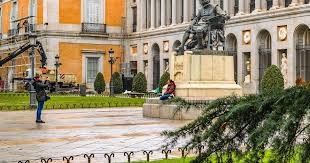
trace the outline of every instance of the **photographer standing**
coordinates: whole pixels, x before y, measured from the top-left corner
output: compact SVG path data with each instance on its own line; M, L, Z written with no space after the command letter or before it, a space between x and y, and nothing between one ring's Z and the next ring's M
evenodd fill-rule
M32 78L31 84L33 85L36 92L36 98L38 102L38 105L36 119L36 123L45 123L41 118L41 113L43 109L44 105L44 102L50 99L50 97L46 94L45 90L48 86L48 84L44 84L40 79L39 73L38 75L37 73L33 79Z

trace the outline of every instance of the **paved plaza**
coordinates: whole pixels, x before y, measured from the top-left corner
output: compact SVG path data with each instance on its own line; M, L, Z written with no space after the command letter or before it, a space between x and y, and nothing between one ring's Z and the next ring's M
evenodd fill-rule
M0 112L0 162L17 162L20 160L30 160L30 162L40 162L39 159L52 157L54 162L62 162L63 156L75 156L73 162L87 162L83 154L89 154L94 153L95 157L91 162L107 162L107 158L104 158L104 154L113 152L115 155L111 162L126 162L127 159L122 152L133 151L154 150L159 149L164 142L164 138L159 134L163 131L178 128L187 122L142 118L142 108L110 108L112 109L82 110L52 110L44 111L43 118L47 123L42 125L34 123L35 115L35 111L11 112ZM146 158L142 152L136 152L132 160L145 160ZM158 159L164 157L161 151L156 151L151 155L151 159ZM172 152L172 156L179 156L180 153Z

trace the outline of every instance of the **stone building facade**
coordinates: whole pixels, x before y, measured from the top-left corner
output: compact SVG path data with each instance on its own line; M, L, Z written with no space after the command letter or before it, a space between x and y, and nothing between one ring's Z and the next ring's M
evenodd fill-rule
M212 3L220 5L231 17L225 28L226 42L226 49L235 56L235 81L242 86L246 94L258 92L260 87L260 81L266 68L272 64L279 66L285 77L287 87L295 85L296 79L302 79L310 82L310 7L309 0L211 0ZM174 50L181 42L183 34L189 23L200 7L198 0L127 0L126 10L128 39L126 39L126 50L125 61L131 69L129 73L134 74L138 72L143 72L147 75L148 89L156 88L159 78L165 71L169 71L168 66L171 54Z
M2 59L28 41L23 27L17 32L17 22L14 21L24 18L20 23L22 24L26 19L37 34L39 40L42 43L47 55L47 69L55 69L55 56L59 55L61 64L59 71L60 74L74 74L77 78L77 83L85 83L89 85L89 89L93 87L93 82L98 72L103 72L107 85L110 79L109 49L113 49L117 58L116 62L113 66L113 71L120 71L120 65L123 61L122 35L125 10L125 0L2 0L0 3L0 34L1 38L0 53ZM22 77L24 72L31 67L28 50L14 60L9 62L0 68L0 77L7 82L6 87L11 91L14 87L12 81L13 77ZM37 69L40 65L40 57L36 53L36 63Z

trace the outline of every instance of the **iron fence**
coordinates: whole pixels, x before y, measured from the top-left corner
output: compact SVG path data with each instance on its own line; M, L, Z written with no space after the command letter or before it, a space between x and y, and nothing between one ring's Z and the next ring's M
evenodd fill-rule
M107 33L106 28L106 24L94 23L82 23L82 33L90 33L101 34L105 34Z
M144 159L134 160L135 161L139 162L141 161L145 161L149 162L152 160L156 160L163 159L167 160L171 158L172 154L174 154L181 158L186 158L189 154L193 154L195 156L200 156L205 148L205 146L201 145L197 145L197 147L192 150L189 150L186 148L181 147L173 149L161 149L163 148L151 150L131 151L122 152L100 153L94 153L82 154L67 156L58 157L43 158L30 160L25 160L15 161L18 163L26 163L37 162L39 161L43 163L50 163L54 161L58 160L62 161L66 163L70 163L74 161L75 160L83 160L86 162L90 163L96 159L97 163L99 159L106 162L111 163L114 161L118 161L118 163L121 157L127 161L122 161L128 163L133 162L134 155L140 155L144 156ZM162 155L161 156L160 158L151 158L156 154Z

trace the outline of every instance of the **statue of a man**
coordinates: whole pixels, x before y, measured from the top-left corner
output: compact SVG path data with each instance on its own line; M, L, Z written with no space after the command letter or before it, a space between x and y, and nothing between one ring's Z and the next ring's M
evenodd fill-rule
M225 21L226 20L230 19L230 15L229 17L218 5L214 5L210 3L210 0L200 0L200 3L202 7L199 11L198 15L195 17L186 31L183 37L183 39L181 45L176 49L179 55L184 53L185 46L187 50L192 49L194 48L199 49L209 48L211 44L211 39L215 39L219 37L220 37L221 41L224 42L224 34L223 30ZM190 39L190 37L192 33L192 37L190 42L186 42ZM211 36L211 32L216 35ZM217 43L212 43L215 44Z

